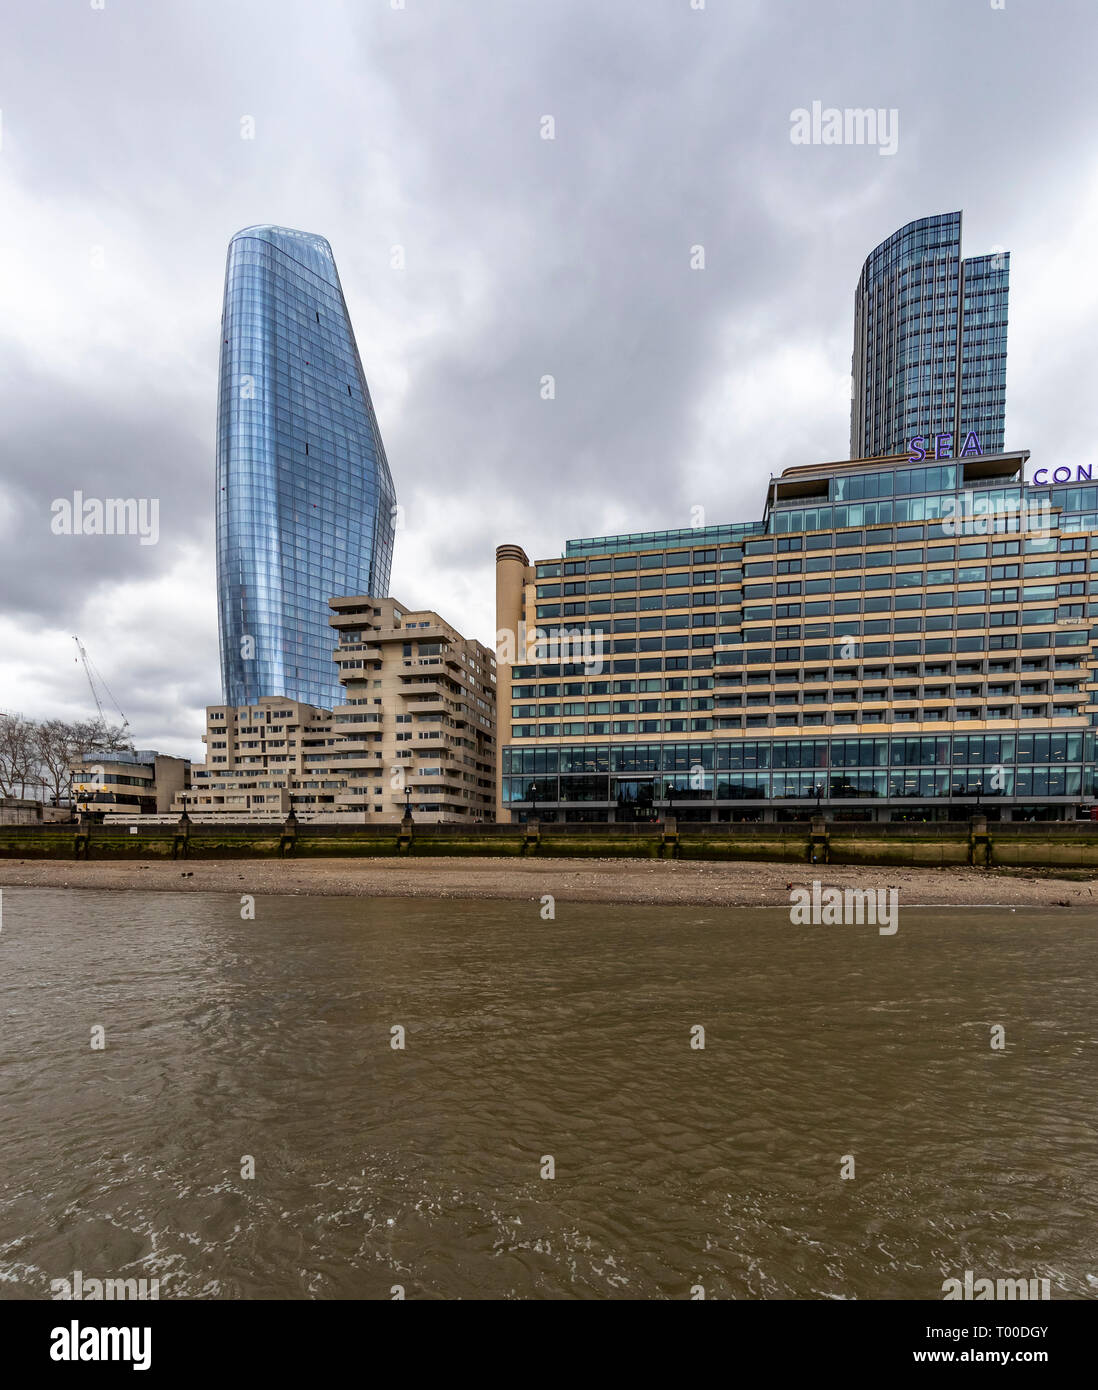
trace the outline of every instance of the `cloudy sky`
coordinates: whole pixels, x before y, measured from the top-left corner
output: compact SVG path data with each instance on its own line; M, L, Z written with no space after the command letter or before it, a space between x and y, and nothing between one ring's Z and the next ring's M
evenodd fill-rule
M333 246L407 524L398 535L391 591L410 605L434 606L472 636L494 640L493 547L518 541L533 558L559 553L567 537L684 526L759 516L770 473L847 454L853 292L865 255L914 216L964 208L966 254L1011 250L1007 445L1032 449L1035 463L1092 460L1083 407L1092 400L1098 193L1092 69L1098 13L1087 0L287 0L4 0L0 31L0 708L33 716L89 714L90 699L71 637L78 632L143 745L199 757L204 705L220 700L213 556L213 449L220 304L226 242L240 226L269 221L323 234ZM79 489L88 497L158 498L160 541L51 535L51 503ZM896 110L899 147L792 145L790 112L813 105ZM542 399L543 376L555 377L556 399Z

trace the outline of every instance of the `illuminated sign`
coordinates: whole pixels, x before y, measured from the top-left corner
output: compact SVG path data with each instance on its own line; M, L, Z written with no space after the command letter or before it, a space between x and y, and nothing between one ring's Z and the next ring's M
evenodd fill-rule
M1031 486L1049 486L1054 483L1059 484L1071 482L1087 482L1092 481L1092 464L1080 464L1073 467L1065 466L1057 467L1051 471L1047 468L1040 468L1035 471L1031 480Z
M981 456L983 452L978 436L971 431L967 434L959 454L955 455L953 451L954 435L948 432L927 436L916 436L910 441L908 462L920 462L930 457L936 460ZM927 446L927 438L933 439L933 453L929 452Z

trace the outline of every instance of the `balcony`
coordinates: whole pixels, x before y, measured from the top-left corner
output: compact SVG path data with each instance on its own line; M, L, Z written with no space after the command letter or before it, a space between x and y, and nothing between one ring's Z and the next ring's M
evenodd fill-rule
M399 693L403 696L433 696L441 698L437 680L414 679L402 682Z
M357 658L381 661L383 654L381 648L367 643L352 643L350 644L341 644L333 649L333 658L338 663L339 658L344 655L353 655Z

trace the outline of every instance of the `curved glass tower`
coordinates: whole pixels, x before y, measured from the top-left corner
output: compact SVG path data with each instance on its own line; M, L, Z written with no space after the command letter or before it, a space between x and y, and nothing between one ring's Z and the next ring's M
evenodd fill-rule
M875 457L905 452L910 438L944 432L956 436L976 432L986 455L1003 451L1004 439L1009 257L1008 252L961 259L961 212L925 217L905 225L877 247L866 260L856 289L850 457Z
M334 662L329 598L341 595L387 596L391 568L395 490L329 242L322 237L271 225L244 228L231 239L227 255L220 364L217 442L217 575L223 700L228 705L248 705L265 695L279 695L329 709L343 700Z

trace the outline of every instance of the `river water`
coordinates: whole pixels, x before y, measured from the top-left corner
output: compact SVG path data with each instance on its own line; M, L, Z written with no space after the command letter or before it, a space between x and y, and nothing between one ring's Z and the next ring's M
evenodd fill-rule
M699 1285L707 1298L940 1298L947 1277L1048 1277L1054 1298L1098 1297L1098 1128L1096 1124L1098 923L1072 910L902 908L894 937L869 926L791 926L787 911L557 904L556 921L542 920L538 903L261 897L250 921L233 895L4 889L0 952L0 1298L48 1298L52 1278L157 1278L164 1298L415 1298L690 1298Z

